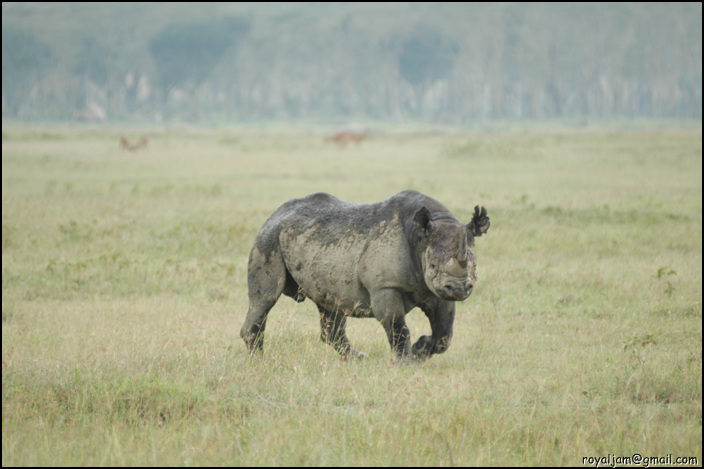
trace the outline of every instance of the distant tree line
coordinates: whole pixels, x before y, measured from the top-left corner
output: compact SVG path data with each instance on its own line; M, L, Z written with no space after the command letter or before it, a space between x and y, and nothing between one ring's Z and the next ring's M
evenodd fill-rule
M702 119L702 3L668 4L569 3L441 4L347 4L224 6L199 7L168 4L87 6L83 4L3 4L2 49L2 115L14 119L37 119L239 121L279 119L305 119L337 122L349 119L416 120L464 123L485 119L607 119L618 117Z

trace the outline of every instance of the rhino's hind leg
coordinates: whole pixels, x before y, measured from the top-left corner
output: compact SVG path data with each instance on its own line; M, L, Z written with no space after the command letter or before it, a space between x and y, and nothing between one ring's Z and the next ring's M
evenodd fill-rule
M246 319L241 329L240 334L246 345L247 349L250 353L259 352L263 350L263 345L264 333L266 326L267 315L273 304L271 306L262 308L261 306L257 306L250 303L250 304Z
M318 309L320 313L321 333L321 340L330 345L340 354L343 359L352 358L367 358L366 354L353 348L346 335L346 322L347 318L342 312L332 312L324 309L318 304Z
M249 306L245 321L241 329L240 334L250 353L262 350L264 334L268 313L275 304L282 293L286 282L286 270L282 255L277 249L264 256L255 246L250 255L248 270L248 284Z

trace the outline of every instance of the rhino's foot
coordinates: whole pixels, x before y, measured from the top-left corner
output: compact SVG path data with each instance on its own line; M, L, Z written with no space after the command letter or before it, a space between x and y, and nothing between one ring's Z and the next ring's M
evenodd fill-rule
M416 343L412 347L412 354L413 358L417 361L423 361L427 359L431 356L433 349L433 342L430 336L425 335L420 337Z
M368 358L367 354L362 352L355 349L351 349L345 354L341 354L341 358L346 361L349 360L362 360Z
M263 336L252 333L248 334L243 334L243 339L247 348L248 353L251 355L261 354L263 351Z

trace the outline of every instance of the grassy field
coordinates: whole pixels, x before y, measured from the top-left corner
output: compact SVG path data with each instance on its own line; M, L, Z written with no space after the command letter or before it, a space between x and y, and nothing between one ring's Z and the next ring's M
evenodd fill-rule
M2 126L2 465L581 465L602 457L693 457L702 460L702 128L647 130L584 129L487 132L378 131L360 146L343 149L324 143L322 130L35 128ZM369 319L348 320L349 339L370 358L348 364L319 339L319 319L313 304L282 298L271 312L264 355L250 360L238 333L247 309L246 259L258 229L281 202L320 190L354 202L377 202L410 187L434 196L466 223L476 203L488 207L492 227L476 246L480 278L474 294L459 306L451 349L419 365L395 365L381 324ZM123 134L132 139L149 136L148 148L135 152L121 152L117 139ZM431 329L418 309L407 317L414 340Z

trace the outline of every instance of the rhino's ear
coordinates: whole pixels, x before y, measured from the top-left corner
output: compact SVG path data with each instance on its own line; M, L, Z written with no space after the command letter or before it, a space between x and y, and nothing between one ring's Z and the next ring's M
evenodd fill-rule
M430 228L431 224L431 215L428 209L424 205L414 214L414 222L418 227L427 232Z
M487 232L490 226L490 219L488 216L485 207L475 206L474 214L472 219L468 226L471 233L476 237L478 237Z

